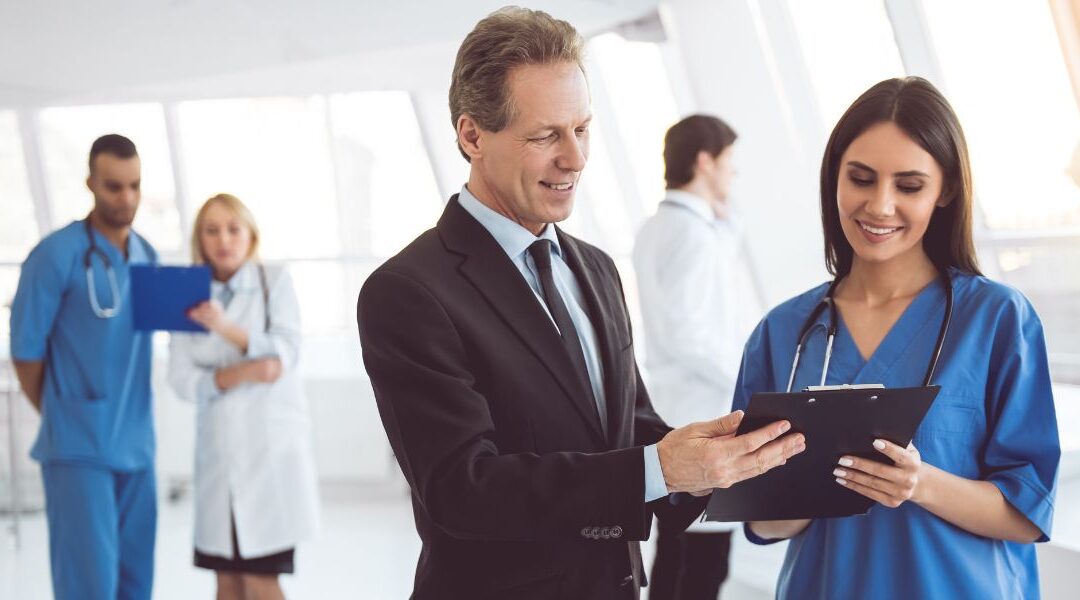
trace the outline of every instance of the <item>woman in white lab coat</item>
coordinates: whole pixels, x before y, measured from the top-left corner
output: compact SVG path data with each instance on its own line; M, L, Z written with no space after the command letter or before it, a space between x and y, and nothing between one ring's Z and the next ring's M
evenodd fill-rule
M284 269L265 267L257 262L259 231L249 209L235 196L221 194L208 199L196 216L192 239L193 261L209 265L212 273L212 298L190 310L188 315L209 333L174 333L171 340L169 382L180 397L197 403L197 418L194 481L195 497L195 565L217 571L218 600L236 598L283 598L277 575L294 572L294 546L316 534L319 521L316 479L311 448L309 416L297 369L300 334L299 309L291 279Z

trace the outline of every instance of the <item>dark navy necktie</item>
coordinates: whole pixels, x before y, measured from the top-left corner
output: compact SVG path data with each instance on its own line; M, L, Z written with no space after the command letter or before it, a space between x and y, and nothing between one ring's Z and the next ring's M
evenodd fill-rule
M555 284L552 270L551 251L553 244L550 240L542 239L531 244L528 250L538 269L544 300L561 335L563 345L580 379L588 398L596 404L580 339L565 303Z

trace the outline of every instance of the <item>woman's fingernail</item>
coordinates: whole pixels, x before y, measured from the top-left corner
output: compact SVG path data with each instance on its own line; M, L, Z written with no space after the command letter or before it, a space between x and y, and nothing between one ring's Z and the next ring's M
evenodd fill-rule
M834 475L840 478L846 477L846 471L838 468L833 471Z
M835 480L838 484L846 486L847 484L846 480L840 478L836 478L836 480Z
M839 463L841 466L850 467L853 465L853 460L850 458L846 457L839 459Z
M885 449L886 446L885 442L879 439L879 440L874 440L873 445L876 449L881 450Z

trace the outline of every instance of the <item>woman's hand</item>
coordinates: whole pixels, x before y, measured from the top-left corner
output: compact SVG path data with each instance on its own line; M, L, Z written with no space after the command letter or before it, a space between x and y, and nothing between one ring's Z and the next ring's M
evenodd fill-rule
M273 383L282 375L282 365L280 360L276 357L267 357L265 358L255 359L247 362L249 376L251 381L257 383Z
M219 333L232 323L225 316L224 308L217 300L211 299L200 303L194 307L188 310L187 315L191 320L199 324L209 331Z
M273 383L282 375L282 363L277 357L267 357L241 362L218 369L215 373L215 384L221 390L228 390L244 383Z
M887 507L895 508L909 500L919 503L920 482L924 465L917 449L910 443L906 449L885 440L874 441L874 448L891 459L896 465L892 466L867 459L850 456L840 458L838 467L833 473L836 477L836 482Z

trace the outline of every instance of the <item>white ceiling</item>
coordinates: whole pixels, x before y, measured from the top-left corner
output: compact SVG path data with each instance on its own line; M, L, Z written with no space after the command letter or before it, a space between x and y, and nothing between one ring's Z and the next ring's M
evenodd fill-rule
M505 3L497 0L422 1L418 0L263 0L0 0L0 105L17 106L327 92L366 89L446 89L456 47L476 21ZM571 22L585 35L603 31L652 11L658 0L557 0L530 4Z

